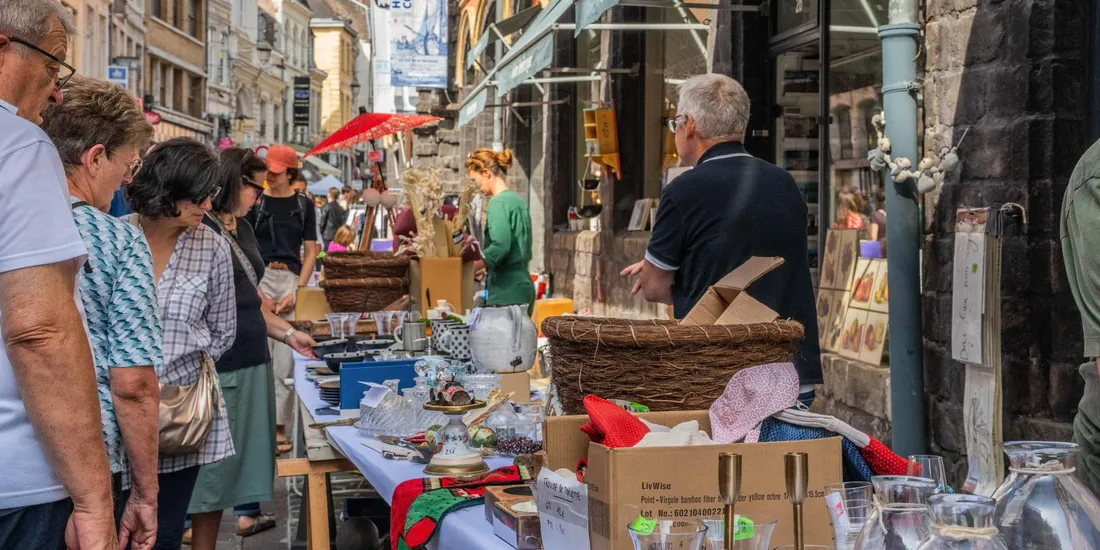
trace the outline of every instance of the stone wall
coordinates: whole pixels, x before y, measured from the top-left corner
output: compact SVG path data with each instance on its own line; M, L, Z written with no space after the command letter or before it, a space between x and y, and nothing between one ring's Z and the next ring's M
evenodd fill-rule
M831 415L876 438L889 446L892 434L889 368L873 366L826 353L822 355L822 370L825 383L817 388L817 397L812 407L813 411Z
M971 128L960 151L963 163L960 173L949 178L938 197L927 197L923 287L924 351L930 450L948 459L953 484L963 479L966 466L963 414L964 367L950 358L950 325L954 212L960 206L998 206L1010 201L1027 207L1029 226L1005 239L1002 290L1003 427L1005 439L1069 440L1071 423L1083 385L1075 369L1082 360L1080 323L1066 282L1058 235L1059 209L1071 170L1086 146L1087 0L931 0L927 6L924 112L926 154L937 153L942 145L958 140L965 128Z
M643 319L666 318L665 305L646 303L640 295L630 295L632 284L626 279L619 276L621 270L643 257L649 236L648 232L636 232L612 235L608 232L598 233L589 231L573 232L558 231L553 233L550 239L546 265L554 277L554 296L572 298L578 311L587 309L593 314L613 317Z

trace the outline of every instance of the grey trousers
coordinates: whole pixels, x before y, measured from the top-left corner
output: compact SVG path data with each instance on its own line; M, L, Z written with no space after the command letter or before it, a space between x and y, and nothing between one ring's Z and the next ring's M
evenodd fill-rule
M1073 423L1073 439L1081 448L1075 462L1076 473L1094 494L1100 495L1100 381L1096 361L1084 363L1080 368L1080 372L1085 382L1084 393L1080 402L1078 412Z
M279 341L269 338L268 343L272 361L275 380L276 408L275 420L278 426L292 425L295 394L293 389L286 381L293 378L293 349ZM286 270L267 269L260 283L260 290L272 299L276 304L286 296L297 292L298 275ZM292 311L281 316L287 320L294 320L294 313Z

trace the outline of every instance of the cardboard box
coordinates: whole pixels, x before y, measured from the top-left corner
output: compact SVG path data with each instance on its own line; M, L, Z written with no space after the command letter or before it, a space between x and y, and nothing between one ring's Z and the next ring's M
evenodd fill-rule
M779 257L752 257L709 288L704 295L680 323L687 325L768 323L778 319L778 313L751 297L746 290L753 282L783 263L783 259Z
M295 311L295 319L300 320L308 320L313 321L326 319L325 314L332 313L322 288L318 287L303 287L298 289L297 293Z
M833 438L808 441L658 448L634 448L612 449L591 442L578 428L589 421L587 416L548 417L544 426L544 441L549 467L574 469L577 462L587 454L588 464L586 478L589 494L590 541L593 550L628 550L632 548L626 526L640 514L657 519L722 519L723 508L718 489L717 465L719 452L741 453L743 464L741 495L736 512L773 518L779 521L771 542L772 547L793 543L792 507L786 496L784 455L789 452L809 453L809 491L804 507L806 543L832 545L833 533L824 499L824 485L842 481L841 438ZM649 421L669 426L697 419L702 430L710 431L709 412L702 410L649 413L637 415Z
M516 403L524 404L530 402L530 394L531 390L530 383L530 377L528 372L522 372L518 373L511 373L501 374L501 378L500 385L502 394L514 393L511 400Z
M410 283L410 289L417 288L418 304L421 315L426 317L428 309L435 307L441 298L452 304L464 304L463 297L463 263L461 258L423 258L418 261L414 261L410 270L410 278L416 277L417 281Z

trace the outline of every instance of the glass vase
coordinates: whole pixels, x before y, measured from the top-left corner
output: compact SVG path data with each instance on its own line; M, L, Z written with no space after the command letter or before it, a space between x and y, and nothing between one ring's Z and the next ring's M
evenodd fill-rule
M995 525L995 516L996 502L992 499L982 496L959 494L938 494L929 498L931 525L931 536L920 545L918 550L1008 550Z
M652 531L648 532L639 531L632 527L627 527L635 550L703 550L708 528L702 521L676 522L669 520L660 520Z
M1074 462L1079 450L1077 444L1058 442L1032 442L1004 442L1003 448L1010 461L1009 475L992 497L996 500L996 524L1008 548L1059 550L1100 548L1100 502L1075 475Z
M874 476L871 481L875 491L875 508L868 516L855 544L855 550L915 550L930 533L930 520L927 502L937 489L938 484L931 479L908 476Z

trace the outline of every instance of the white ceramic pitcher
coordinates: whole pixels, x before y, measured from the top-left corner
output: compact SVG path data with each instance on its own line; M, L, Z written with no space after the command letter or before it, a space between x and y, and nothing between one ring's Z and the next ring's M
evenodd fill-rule
M471 316L470 342L474 359L481 369L503 374L528 371L533 365L537 346L537 330L532 320L526 313L527 305L508 305L506 306L486 306L475 310Z

